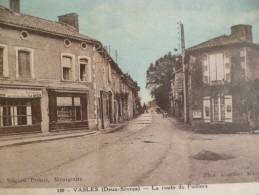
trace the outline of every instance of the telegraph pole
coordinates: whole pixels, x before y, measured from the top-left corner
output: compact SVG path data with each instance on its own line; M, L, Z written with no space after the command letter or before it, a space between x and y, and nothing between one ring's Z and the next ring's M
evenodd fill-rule
M186 91L186 68L184 63L185 55L185 46L184 31L184 27L182 23L180 21L180 25L181 41L182 56L182 60L183 76L183 91L184 99L183 97L184 103L184 121L186 124L187 120L187 108Z
M116 49L115 51L115 55L116 63L118 63L118 53Z

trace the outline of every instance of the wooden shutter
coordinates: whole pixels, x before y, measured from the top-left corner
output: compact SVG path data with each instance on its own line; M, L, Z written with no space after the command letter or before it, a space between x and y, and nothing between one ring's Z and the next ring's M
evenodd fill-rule
M31 102L32 106L32 123L34 124L38 124L40 123L42 119L41 118L41 109L40 102L40 98L35 98L34 100L33 98Z
M30 64L30 52L24 51L19 51L18 54L18 60L19 72L19 76L22 77L31 77Z
M225 77L224 72L224 64L223 57L223 53L220 53L216 54L216 65L217 75L217 79L218 81L222 81Z
M56 106L57 108L56 103L56 96L53 94L49 94L49 108L50 122L56 122L57 120L57 113L56 108L57 110Z
M3 76L4 70L4 49L2 48L0 48L0 76Z
M209 83L210 78L209 75L209 68L208 59L207 55L204 55L203 58L203 79L204 83Z
M203 100L203 119L205 123L209 123L210 122L211 114L210 98L211 97L204 97Z
M232 102L232 96L225 96L225 121L228 122L232 122L232 115L233 111Z
M88 115L87 111L88 111L87 99L87 95L85 95L81 97L82 105L82 117L83 121L87 121L88 119Z
M230 63L230 59L228 56L227 58L225 54L224 61L225 75L225 81L230 82L230 65L231 67Z
M216 66L216 57L213 53L213 55L209 55L209 69L210 77L210 81L215 81L217 80L216 73L217 75Z

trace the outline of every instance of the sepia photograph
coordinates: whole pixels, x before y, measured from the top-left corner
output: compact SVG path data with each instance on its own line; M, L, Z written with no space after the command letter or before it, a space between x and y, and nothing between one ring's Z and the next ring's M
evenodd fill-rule
M0 194L99 194L175 194L259 194L259 0L138 0L0 0Z

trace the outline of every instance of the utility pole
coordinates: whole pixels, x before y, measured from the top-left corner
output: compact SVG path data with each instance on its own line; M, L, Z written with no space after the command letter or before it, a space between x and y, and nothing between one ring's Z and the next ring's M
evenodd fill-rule
M181 41L182 56L182 60L183 76L183 91L184 99L183 97L184 103L184 121L186 124L187 120L187 104L186 95L187 97L186 92L187 92L186 89L186 67L184 63L185 57L185 46L184 31L184 27L182 23L180 21L180 25Z
M115 57L116 61L116 65L118 63L117 59L118 61L118 53L116 49L115 51L115 55L116 59Z

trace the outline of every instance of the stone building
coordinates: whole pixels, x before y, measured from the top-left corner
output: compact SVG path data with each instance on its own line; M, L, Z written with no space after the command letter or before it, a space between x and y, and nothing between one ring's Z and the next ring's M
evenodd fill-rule
M25 133L31 133L38 132L47 133L55 131L79 129L85 130L90 129L103 129L109 127L114 110L112 105L112 101L114 94L111 87L112 79L111 72L112 66L117 66L104 48L100 41L79 33L79 28L78 15L74 13L58 16L58 22L51 21L36 17L20 13L20 4L19 0L10 0L10 10L0 5L0 115L0 134ZM123 74L122 71L117 74Z
M246 129L253 128L259 124L259 88L258 84L259 74L259 44L253 43L252 32L252 26L240 24L231 27L231 34L217 37L192 47L186 50L186 55L189 62L188 67L188 72L186 73L187 103L187 116L188 122L194 125L202 125L206 124L212 126L233 129Z

